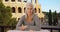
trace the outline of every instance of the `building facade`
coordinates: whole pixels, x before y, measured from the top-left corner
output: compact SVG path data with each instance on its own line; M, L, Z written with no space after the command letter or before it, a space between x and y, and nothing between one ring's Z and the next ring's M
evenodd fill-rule
M40 18L44 18L44 14L42 13L41 6L38 2L38 0L2 0L3 4L6 6L10 6L12 9L12 18L17 18L17 20L23 15L25 14L26 4L27 3L29 2L33 4L35 11L35 12L38 16Z

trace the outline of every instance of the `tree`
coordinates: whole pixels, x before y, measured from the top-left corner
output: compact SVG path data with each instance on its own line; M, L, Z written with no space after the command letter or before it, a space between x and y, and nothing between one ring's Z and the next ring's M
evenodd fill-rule
M0 20L1 24L5 26L6 25L7 25L12 16L12 12L10 11L12 11L10 7L8 7L10 6L6 7L2 4L4 3L0 3Z
M2 22L2 14L4 8L5 11L5 6L0 2L0 25Z
M9 26L16 26L17 23L16 18L14 18L10 19L10 21L8 23Z
M55 11L53 14L53 25L57 25L58 24L58 20L56 10Z
M12 10L8 5L7 7L5 6L4 5L1 1L0 3L0 26L16 26L17 23L16 18L12 18ZM8 29L4 28L1 28L2 32L4 31L4 32ZM10 27L9 29L11 29ZM12 29L14 29L13 27Z
M48 21L49 25L52 25L52 15L51 10L49 10L48 17Z
M12 10L9 6L5 7L3 3L0 3L0 26L9 26L16 25L17 21L16 22L16 18L12 18ZM14 22L14 23L13 24L13 22Z

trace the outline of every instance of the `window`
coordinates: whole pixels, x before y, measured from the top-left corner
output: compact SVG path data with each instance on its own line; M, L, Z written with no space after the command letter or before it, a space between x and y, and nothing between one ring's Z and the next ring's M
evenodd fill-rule
M35 11L36 14L36 8L34 9Z
M18 0L18 2L21 2L21 0Z
M13 2L15 2L15 0L10 0Z
M20 20L20 18L17 19Z
M18 13L22 13L22 10L20 6L18 9Z
M12 7L12 12L15 13L15 7Z
M40 10L39 8L39 12L40 14Z
M27 2L27 0L24 0L24 2Z
M4 0L7 2L9 0Z
M24 12L25 14L26 7L24 8Z

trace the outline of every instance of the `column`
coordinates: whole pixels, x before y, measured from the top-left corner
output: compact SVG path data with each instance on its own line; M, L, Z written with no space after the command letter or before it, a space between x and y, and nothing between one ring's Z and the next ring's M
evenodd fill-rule
M24 14L24 4L22 7L22 14Z
M15 6L16 15L18 12L18 8L19 7Z
M38 15L38 4L36 4L36 9Z

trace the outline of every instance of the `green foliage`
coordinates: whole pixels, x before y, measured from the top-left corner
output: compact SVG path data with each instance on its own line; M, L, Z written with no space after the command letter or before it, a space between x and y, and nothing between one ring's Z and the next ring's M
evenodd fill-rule
M52 25L52 14L51 10L49 10L48 17L48 21L49 25Z
M12 10L9 6L5 7L2 2L1 4L0 2L0 26L9 26L16 25L17 22L15 18L11 18L12 16Z
M12 18L12 10L8 5L6 8L2 2L0 2L0 26L16 26L17 23L16 18ZM4 29L6 32L8 29L12 29L10 28L1 28ZM11 28L14 29L16 28ZM3 30L2 29L2 31L3 31Z
M6 7L2 4L4 3L0 3L0 21L2 25L2 26L6 26L9 21L10 20L12 16L10 7Z
M52 13L50 9L49 11L48 16L48 21L49 25L54 25L55 27L58 23L57 11L56 13L56 11ZM52 22L52 20L53 20L53 21Z
M16 18L12 18L9 22L8 25L11 26L16 26L17 23Z
M4 7L3 3L0 3L0 26L2 24L3 18L4 17L3 14L5 12L3 12L5 9L5 5Z
M57 25L58 24L58 20L56 10L53 14L53 25Z

